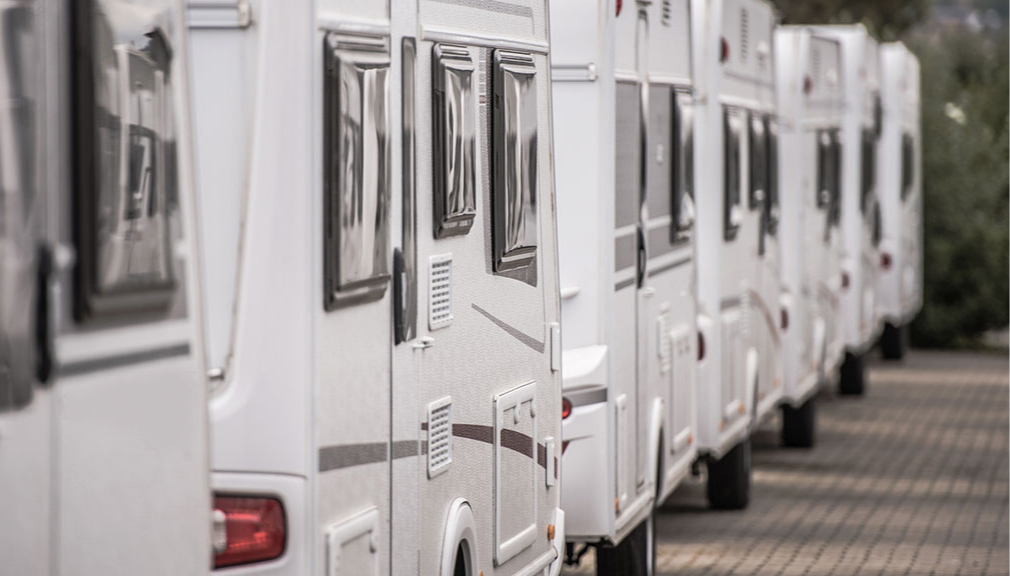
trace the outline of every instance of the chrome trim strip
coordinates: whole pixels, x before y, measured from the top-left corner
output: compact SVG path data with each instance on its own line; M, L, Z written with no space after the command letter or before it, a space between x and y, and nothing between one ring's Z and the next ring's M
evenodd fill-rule
M244 29L252 24L252 10L250 5L247 1L229 2L199 3L191 1L187 3L187 23L190 29Z
M190 343L182 343L140 351L117 355L76 361L58 365L57 372L60 377L75 377L102 371L173 358L186 356L190 355Z

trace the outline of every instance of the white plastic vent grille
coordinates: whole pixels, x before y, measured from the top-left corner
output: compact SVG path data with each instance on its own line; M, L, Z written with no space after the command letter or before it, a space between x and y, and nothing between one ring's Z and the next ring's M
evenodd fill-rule
M429 281L429 329L434 330L450 325L453 319L452 310L452 254L431 256L430 260Z
M663 0L661 8L661 22L663 26L669 27L671 23L672 13L672 0Z
M746 62L748 58L749 44L749 16L747 10L741 10L741 26L740 30L741 36L741 49L740 51L741 61Z
M451 397L445 397L428 405L428 477L431 478L447 470L452 461L452 427L451 408L452 404Z

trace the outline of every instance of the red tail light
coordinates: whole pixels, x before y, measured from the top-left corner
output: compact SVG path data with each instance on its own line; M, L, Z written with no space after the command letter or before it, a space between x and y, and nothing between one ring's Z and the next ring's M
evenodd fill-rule
M724 63L729 60L730 52L730 47L728 42L725 38L721 38L720 51L720 62Z
M228 496L216 496L214 502L216 521L215 556L214 567L219 568L269 560L279 557L284 552L286 541L286 520L283 506L279 500L271 498ZM224 535L218 534L223 529Z
M623 5L623 1L621 0L616 0L616 12L615 16L619 16L621 12Z
M570 415L572 411L572 405L570 401L566 398L562 398L562 418L567 419Z
M813 87L813 82L810 76L805 76L804 79L803 90L805 94L811 94Z
M890 270L892 263L892 258L890 254L886 252L882 252L880 259L880 264L883 270Z
M698 360L700 361L704 359L706 350L705 349L705 341L703 333L699 331L697 334L698 342Z
M841 281L841 287L846 290L849 288L850 282L849 274L846 272L842 272Z

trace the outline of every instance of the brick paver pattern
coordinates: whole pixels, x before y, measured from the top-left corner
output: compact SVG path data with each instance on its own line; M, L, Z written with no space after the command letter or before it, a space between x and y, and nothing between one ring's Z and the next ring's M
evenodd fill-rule
M817 444L813 450L779 448L777 419L769 422L753 436L754 473L750 508L739 512L718 512L707 509L702 484L689 480L671 496L657 517L658 573L684 575L997 575L1010 573L1010 531L1008 527L1010 449L1010 387L1006 355L914 351L902 363L871 362L866 396L858 398L837 396L833 391L824 391L817 397ZM567 569L565 573L593 572L591 552L578 570Z

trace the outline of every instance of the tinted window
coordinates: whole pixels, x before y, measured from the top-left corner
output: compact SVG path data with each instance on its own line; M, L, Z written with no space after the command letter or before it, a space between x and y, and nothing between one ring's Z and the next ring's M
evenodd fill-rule
M492 132L494 185L492 190L494 203L493 233L494 265L497 272L526 266L534 262L538 237L537 203L538 178L537 149L538 143L536 73L532 57L528 54L498 50L494 54L494 108Z
M875 162L876 138L872 132L864 130L862 134L861 161L861 186L860 209L863 214L866 214L870 199L874 192L876 169Z
M433 97L434 101L433 132L435 218L434 229L436 238L466 234L472 226L475 214L475 163L476 113L472 81L474 66L468 49L463 46L440 44L433 47Z
M324 154L325 304L328 309L381 297L388 283L389 221L390 188L389 91L388 83L389 57L384 40L376 38L372 47L355 44L352 50L344 47L338 35L332 34L326 39L324 65Z
M760 115L750 114L748 122L750 161L750 182L748 207L752 210L760 208L768 197L768 161L766 128L764 121Z
M75 314L79 321L97 314L167 307L175 284L170 241L175 192L169 188L175 185L173 78L171 31L161 27L172 22L175 7L167 3L142 11L129 8L132 4L118 0L104 0L77 3L75 13L76 48L88 55L76 58L74 94L76 128L75 167L78 264L76 269Z
M901 191L901 197L903 200L910 194L914 179L914 143L911 135L905 133L902 138Z
M742 119L739 112L729 109L724 109L724 156L723 160L724 176L724 235L727 240L735 238L743 217L741 210L741 153L740 149L741 141L741 127Z
M672 214L672 234L671 241L675 241L685 236L692 227L694 220L694 175L693 156L694 112L691 94L684 92L674 92L674 123L673 138L674 150Z
M777 232L777 226L779 219L779 153L778 126L776 121L767 115L764 120L767 137L767 167L768 196L765 208L766 230L773 235Z

